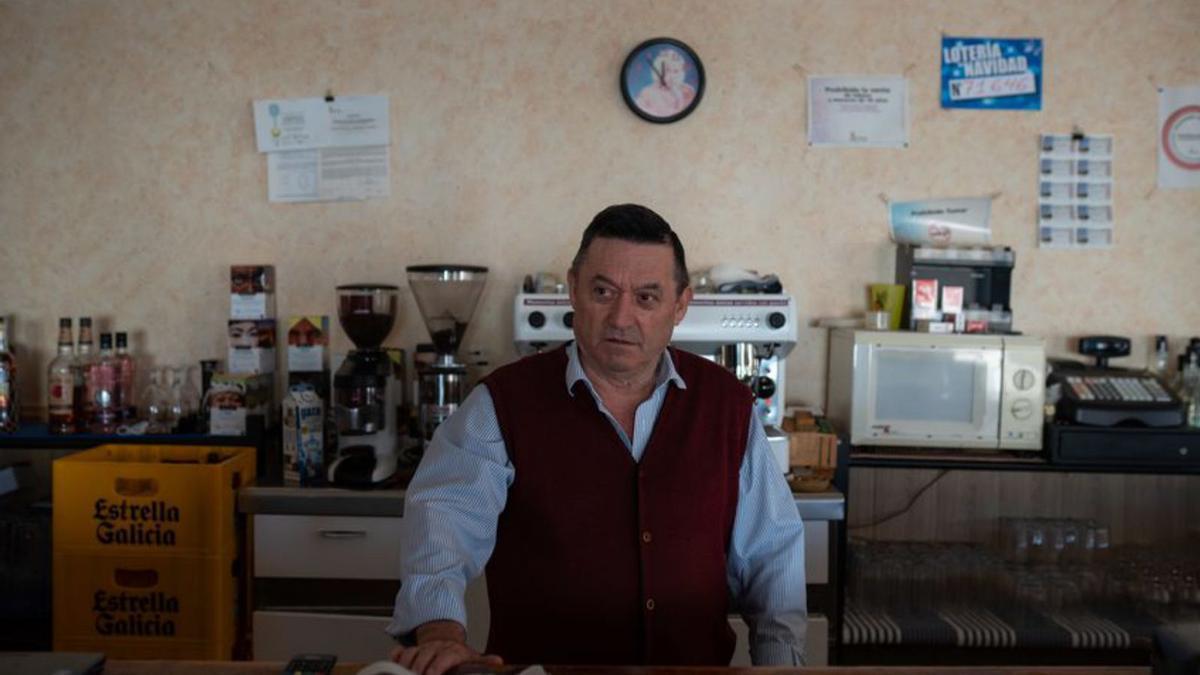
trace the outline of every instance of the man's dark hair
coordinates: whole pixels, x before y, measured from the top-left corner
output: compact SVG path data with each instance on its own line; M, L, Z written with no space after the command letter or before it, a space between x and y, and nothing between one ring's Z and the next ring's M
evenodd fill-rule
M681 241L665 220L651 209L635 204L622 204L607 207L596 215L583 234L579 248L572 262L570 272L576 274L592 241L597 237L615 239L636 243L668 244L673 248L677 293L681 293L689 284L689 280L684 251Z

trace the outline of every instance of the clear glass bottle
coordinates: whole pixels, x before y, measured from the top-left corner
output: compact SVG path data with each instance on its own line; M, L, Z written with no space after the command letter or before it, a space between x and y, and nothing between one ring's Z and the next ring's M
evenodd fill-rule
M149 368L149 383L143 392L141 397L148 422L147 433L152 434L166 433L170 430L165 427L167 395L163 388L161 376L162 372L161 368Z
M1154 341L1148 369L1151 373L1161 378L1165 378L1169 361L1169 349L1167 336L1163 335L1156 335Z
M0 316L0 432L11 433L17 431L19 426L19 404L17 392L17 372L15 360L8 347L8 333L6 320Z
M89 375L87 387L91 399L92 413L90 423L90 432L98 434L113 434L120 422L120 411L118 405L118 366L113 350L112 333L102 333L100 337L100 349L99 358L93 362L88 371Z
M1186 407L1186 422L1188 426L1196 427L1200 425L1200 362L1195 352L1190 352L1188 361L1181 370L1179 380L1179 394Z
M77 370L75 360L75 350L72 329L72 318L60 318L60 329L57 348L57 355L48 366L48 432L52 434L70 434L76 432L76 410L75 401Z
M75 381L76 389L74 397L76 433L85 433L89 430L93 408L91 394L87 386L89 371L95 359L93 347L92 318L82 316L79 320L79 337L76 350L75 365Z
M118 405L122 421L129 422L137 419L137 401L134 387L136 363L133 357L129 354L127 332L116 332L116 359L118 367Z
M1190 384L1187 391L1188 406L1187 410L1188 414L1187 422L1188 426L1195 428L1200 428L1200 366L1192 365L1191 370L1193 371Z

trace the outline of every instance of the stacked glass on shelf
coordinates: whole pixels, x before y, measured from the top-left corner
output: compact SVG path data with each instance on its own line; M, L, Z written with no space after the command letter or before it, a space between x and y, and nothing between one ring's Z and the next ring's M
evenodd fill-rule
M145 419L149 423L145 433L199 432L198 417L200 403L200 395L193 382L197 367L162 367L149 370L150 383L145 390L142 399L145 409Z
M862 609L901 613L923 609L939 610L967 606L1011 609L1016 617L1032 612L1064 612L1101 608L1149 614L1161 621L1200 620L1200 546L1194 541L1182 546L1111 546L1109 527L1091 520L1024 518L1005 518L1000 520L999 541L995 550L976 543L887 542L854 538L850 539L849 594L852 602Z

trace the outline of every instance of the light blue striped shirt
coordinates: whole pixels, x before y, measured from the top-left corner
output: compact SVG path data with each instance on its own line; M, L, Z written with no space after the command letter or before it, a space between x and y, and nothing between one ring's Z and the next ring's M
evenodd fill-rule
M503 511L516 472L507 455L491 396L485 386L475 387L457 411L437 429L406 494L402 529L401 580L389 633L402 636L428 621L450 619L467 626L464 596L467 581L481 574L494 548L499 514ZM802 666L807 613L804 567L803 526L791 492L771 452L761 423L752 414L748 442L739 474L739 496L727 562L727 579L734 609L742 615L750 630L751 659L756 666ZM666 354L661 359L652 395L637 407L632 440L604 405L580 364L575 342L567 344L566 388L570 394L575 383L582 380L637 462L642 458L669 385L683 389L687 386Z

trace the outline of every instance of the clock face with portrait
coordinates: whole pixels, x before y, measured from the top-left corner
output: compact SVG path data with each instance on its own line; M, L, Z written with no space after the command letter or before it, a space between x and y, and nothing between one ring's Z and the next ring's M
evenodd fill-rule
M704 67L696 53L683 42L669 38L656 38L640 43L626 58L620 76L620 85L624 99L635 114L648 121L663 124L677 121L689 115L698 105L703 95L705 83Z

